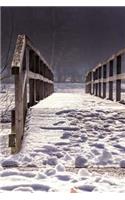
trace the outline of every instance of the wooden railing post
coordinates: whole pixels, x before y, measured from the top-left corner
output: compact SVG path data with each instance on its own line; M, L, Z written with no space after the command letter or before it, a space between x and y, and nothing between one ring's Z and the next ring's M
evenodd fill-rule
M103 93L102 97L105 98L106 98L106 84L105 80L107 76L107 65L105 63L103 66Z
M32 106L34 105L34 80L33 79L29 79L29 105Z
M121 79L117 79L116 82L116 101L120 101L121 99ZM121 58L122 60L121 55L119 55L118 57L117 55L116 62L116 75L122 74L121 73Z
M113 100L113 81L110 81L109 79L109 100ZM112 77L113 75L113 60L110 60L109 63L109 77Z
M16 107L15 111L16 109L15 115L16 113L16 134L17 132L16 137L16 145L17 151L19 150L21 145L21 141L23 134L24 121L23 116L24 116L23 109L24 111L23 106L22 90L22 73L18 74L20 75L15 75L15 109Z
M95 95L95 70L93 70L93 95Z
M100 98L101 96L101 91L102 93L101 87L101 83L100 79L102 78L102 67L101 65L98 69L99 73L99 93L98 94Z
M23 96L24 100L24 118L26 118L26 115L28 106L27 99L28 99L27 94L27 87L28 79L29 65L29 48L26 48L25 51L25 57L26 55L25 60L26 58L25 62L26 60L25 65L25 80L26 78L24 86L24 92Z
M121 99L121 80L116 80L116 101L120 101Z
M39 87L40 91L40 98L41 100L44 99L44 82L42 81L40 81L40 89Z
M34 99L34 79L29 78L29 106L33 106L35 102ZM33 72L34 72L34 54L33 50L30 50L29 55L29 70Z
M38 80L34 79L34 104L36 104L36 99L37 93L36 89L37 85L37 83L36 85L37 81ZM36 55L34 51L33 57L33 61L34 65L33 70L34 73L37 73L36 58Z
M45 81L41 80L39 82L39 97L41 101L44 97L44 82ZM40 75L44 76L44 67L43 63L39 58L39 71Z
M38 102L40 99L40 80L36 80L36 101ZM36 56L36 64L35 62L36 66L35 65L36 68L36 73L40 74L40 60L38 56Z

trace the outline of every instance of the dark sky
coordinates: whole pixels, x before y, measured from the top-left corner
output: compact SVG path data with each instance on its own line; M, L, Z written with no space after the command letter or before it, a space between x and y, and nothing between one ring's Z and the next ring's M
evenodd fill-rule
M34 43L34 44L41 52L43 56L44 56L48 63L53 63L54 70L58 76L62 73L66 75L72 76L75 74L77 74L81 80L87 70L95 66L98 62L102 61L106 58L111 56L112 54L125 47L125 7L17 7L7 7L2 9L2 57L3 65L6 61L7 53L10 40L12 25L13 23L13 27L12 34L13 42L11 42L11 49L13 52L14 44L15 40L18 33L24 33L28 35Z

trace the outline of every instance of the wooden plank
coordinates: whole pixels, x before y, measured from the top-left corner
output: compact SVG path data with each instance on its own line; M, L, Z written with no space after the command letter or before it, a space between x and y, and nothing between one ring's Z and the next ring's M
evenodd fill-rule
M37 86L36 81L38 80L34 80L34 103L36 104L37 99L36 101L36 94L37 96L36 91L37 93L36 88Z
M96 82L96 86L95 95L98 96L98 84Z
M106 83L104 81L103 86L103 93L102 97L105 98L106 98Z
M40 100L44 99L44 82L42 81L40 81L40 89L39 87L40 95Z
M113 100L113 82L111 80L109 83L109 92L108 90L109 94L109 100Z
M85 85L93 84L94 81L89 81L85 83L87 84Z
M29 79L29 105L32 106L33 106L35 102L34 99L34 80L33 79Z
M48 97L47 96L47 82L44 82L44 98Z
M98 65L93 68L93 72L94 71L100 67L101 67L102 63L99 63Z
M116 101L120 101L121 99L121 80L117 80L116 83Z
M101 82L99 82L99 87L98 85L99 89L98 96L101 97Z
M124 54L125 54L125 48L121 50L116 53L116 57L117 56Z
M121 73L123 74L117 74L116 77L117 80L122 79L120 80L125 80L125 73Z
M23 74L21 72L19 75L15 75L15 118L16 124L15 128L16 132L16 148L17 152L20 150L23 136L24 126L24 115L23 111L24 113L23 105L22 90L22 78Z
M24 124L25 126L25 122L27 110L28 106L27 101L27 84L25 84L24 94L23 99L23 114L24 120Z
M29 64L29 50L30 49L26 48L26 53L25 51L26 57L26 69L24 75L25 73L24 77L24 81L22 82L24 82L22 88L23 86L22 93L23 95L24 93L24 113L26 116L28 106L27 97L27 88L28 78ZM25 88L24 86L25 84Z
M93 72L94 71L102 65L104 65L108 63L112 60L113 60L118 56L124 54L125 54L125 48L121 50L115 54L114 54L110 57L101 63L100 63L96 66L93 68ZM87 71L87 73L86 76L88 73Z
M52 81L47 78L46 78L39 74L35 73L31 71L28 72L28 77L31 79L39 80L44 82L53 84L53 81Z
M104 78L99 79L94 81L94 83L97 83L102 82L100 83L106 82L104 83L111 81L121 80L125 80L125 73L121 73L123 74L118 74L110 77ZM89 82L87 83L85 84L87 84L91 83Z
M25 50L26 43L25 39L25 35L18 35L17 42L16 40L16 45L14 53L12 62L11 67L12 74L18 74L22 67L24 54Z
M28 75L27 70L25 70L24 73L24 78L22 82L22 98L23 98L25 91L25 90L27 83L27 73Z
M39 96L40 88L39 80L36 80L36 101L38 102L40 99L40 94Z

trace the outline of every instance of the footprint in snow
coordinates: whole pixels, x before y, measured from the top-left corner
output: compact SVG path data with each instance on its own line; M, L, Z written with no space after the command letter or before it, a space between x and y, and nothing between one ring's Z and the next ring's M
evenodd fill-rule
M82 186L77 186L76 189L77 189L88 192L92 192L95 188L95 186L93 185L80 185Z
M64 124L66 122L64 121L59 121L59 122L52 124L56 126L57 125Z
M72 133L68 132L64 132L62 137L60 138L63 139L67 139L72 136Z
M69 181L71 179L70 175L58 175L56 176L59 180L64 181Z

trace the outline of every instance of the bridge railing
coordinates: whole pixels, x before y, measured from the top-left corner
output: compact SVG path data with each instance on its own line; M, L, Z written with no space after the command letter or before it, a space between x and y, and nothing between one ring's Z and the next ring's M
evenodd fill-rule
M11 67L11 71L14 76L15 82L15 109L12 111L11 118L12 123L11 134L9 138L9 146L14 147L15 145L16 152L20 150L24 132L25 120L28 107L35 105L39 100L43 99L48 96L54 91L53 76L53 72L52 70L47 63L43 58L37 49L35 49L28 37L25 35L18 35L18 36L14 53Z
M110 100L114 100L116 101L125 103L125 95L123 95L123 93L125 94L125 48L114 55L104 62L99 64L94 68L86 74L85 80L86 86L86 93L89 93L102 98L106 98Z

